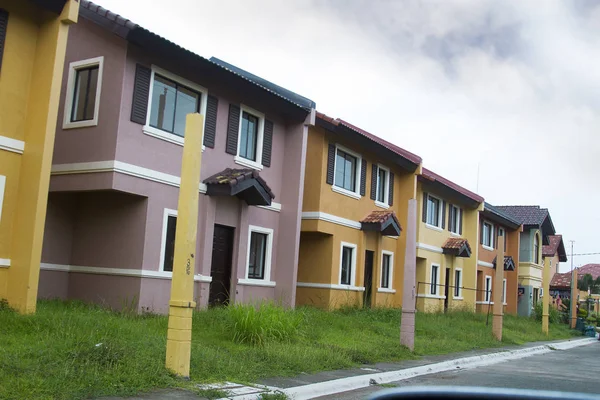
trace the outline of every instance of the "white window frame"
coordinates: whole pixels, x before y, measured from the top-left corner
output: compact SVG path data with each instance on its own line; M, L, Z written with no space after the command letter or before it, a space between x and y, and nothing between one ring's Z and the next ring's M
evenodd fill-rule
M394 253L386 250L382 250L381 254L380 273L378 292L387 293L385 292L391 293L395 293L395 290L393 288L393 280L394 258ZM383 275L383 260L385 255L389 256L390 260L389 269L389 278L388 276L389 287L385 288L381 286Z
M345 288L350 288L356 286L356 271L357 251L358 245L346 242L341 242L340 247L340 253L338 281L339 285ZM353 256L351 261L351 265L350 284L348 285L341 282L342 275L343 247L353 248L353 253L352 251Z
M463 281L463 272L462 268L455 268L454 271L454 285L455 287L452 293L453 293L453 298L456 299L463 299L462 287ZM460 278L459 282L456 282L456 271L460 272ZM456 287L458 287L458 296L456 296Z
M249 225L248 232L248 238L246 256L246 264L245 270L244 281L255 282L271 282L271 263L272 259L273 237L274 230L270 228L267 228L253 225ZM264 270L263 279L248 278L249 272L249 264L251 245L251 236L252 232L262 233L267 235L266 251L265 258L265 266Z
M69 63L63 120L63 129L71 129L96 126L98 125L100 100L103 77L103 70L104 56L101 56ZM73 103L75 89L76 73L78 70L94 66L98 66L98 73L94 112L94 118L90 120L72 122L71 120Z
M264 114L241 103L240 107L240 111L236 154L234 158L234 163L253 169L261 171L263 169L262 160L263 144L264 138L265 116ZM240 146L241 140L243 113L245 112L259 119L259 122L257 132L257 138L256 161L253 161L240 156Z
M456 215L455 213L456 218L454 226L456 231L448 229L452 235L458 236L461 236L460 232L461 216L461 208L456 205L449 203L448 202L449 212L450 215L450 210L452 207L456 209ZM450 221L448 221L449 226L450 225Z
M540 286L538 294L539 298L543 298L544 294L544 289L545 288L541 287Z
M170 273L173 271L164 271L165 251L166 241L168 221L168 216L172 216L177 218L178 210L174 209L165 208L163 214L163 222L161 242L160 253L160 262L158 270L164 272Z
M152 99L155 76L157 74L200 93L201 93L200 104L199 110L201 115L206 116L207 103L208 97L208 90L204 87L161 68L155 65L151 65L151 75L146 116L146 123L143 128L143 133L156 138L176 145L183 146L184 142L184 138L172 133L150 126ZM202 145L202 150L204 150L206 146ZM204 126L206 122L206 118L204 118Z
M363 160L361 155L341 145L337 144L335 146L334 169L334 176L333 185L331 185L332 191L342 194L355 199L359 199L363 196L360 195L360 184L361 178L362 164ZM353 156L357 159L356 167L355 190L354 192L338 186L336 186L335 178L336 178L337 157L337 153L338 149Z
M430 276L429 292L428 294L435 296L439 296L440 288L439 289L440 281L440 272L441 268L440 264L435 263L431 263L430 266L429 276ZM437 268L436 278L435 293L431 293L432 278L433 274L433 267Z
M384 192L384 201L382 202L375 200L375 205L381 208L387 209L390 207L389 202L390 177L390 169L382 165L377 164L378 170L378 174L380 169L385 171L386 173ZM379 176L376 176L376 199L379 192Z
M493 251L495 242L494 238L495 238L494 234L495 230L495 226L493 223L484 220L483 223L482 228L482 232L483 240L482 247L487 250ZM486 224L490 226L490 245L486 245L485 242L485 236L483 236L484 230L485 232L484 227Z
M443 205L443 200L440 198L436 196L429 194L428 195L427 204L424 205L424 207L428 208L428 202L430 197L438 200L438 225L432 225L427 222L425 223L426 227L436 230L440 231L444 230L440 227L442 226L443 210L442 211ZM428 214L428 209L426 214L427 216Z
M493 287L492 283L493 285L492 276L487 275L489 276L485 276L485 290L484 303L490 303L491 301ZM489 281L489 292L488 290L488 286L487 282Z
M507 305L506 292L507 294L507 280L505 277L503 280L503 288L502 301L503 305Z

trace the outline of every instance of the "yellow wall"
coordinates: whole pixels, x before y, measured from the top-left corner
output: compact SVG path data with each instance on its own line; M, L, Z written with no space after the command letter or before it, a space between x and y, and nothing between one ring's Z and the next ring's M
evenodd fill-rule
M0 76L0 136L24 142L24 150L21 155L18 151L0 150L0 170L6 178L6 184L0 229L0 258L10 261L10 266L0 271L0 298L6 298L11 306L22 312L35 312L41 252L51 162L67 36L69 25L77 20L79 3L74 0L68 0L60 16L37 8L28 1L18 0L0 0L0 7L9 12L6 40Z
M303 207L303 212L321 212L348 220L356 224L372 211L381 210L370 197L372 164L377 163L389 168L394 175L394 189L393 204L389 209L394 211L402 227L406 226L409 199L414 198L416 189L416 174L394 166L376 154L368 153L348 140L318 127L309 128ZM366 250L374 251L372 306L400 306L402 298L403 270L405 251L405 235L401 234L399 238L383 237L380 233L362 231L357 227L350 227L324 220L302 219L298 283L317 283L339 285L341 242L356 244L356 272L354 286L364 287L364 266ZM357 199L333 191L332 185L326 184L327 160L329 143L338 144L360 155L363 163L367 162L366 175L366 194ZM297 287L297 305L315 305L327 308L335 308L344 305L362 305L363 292L359 291L305 287L301 285ZM392 288L396 293L385 293L376 291L380 285L382 250L393 252Z

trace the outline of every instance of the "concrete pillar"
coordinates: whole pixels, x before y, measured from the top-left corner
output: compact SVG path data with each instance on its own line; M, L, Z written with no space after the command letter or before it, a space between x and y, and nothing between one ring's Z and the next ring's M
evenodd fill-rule
M542 332L548 335L549 333L549 304L550 294L549 296L550 273L551 269L549 264L550 258L545 256L543 266L543 281L542 285L543 289L542 306L543 306L542 317Z
M577 298L577 286L578 276L577 269L573 269L572 273L571 286L571 301L570 299L571 309L570 313L571 317L571 322L570 320L571 329L574 329L576 325L577 315L577 309L576 307L578 299Z
M409 199L408 204L407 224L405 229L406 239L406 246L404 270L403 297L400 331L400 344L414 351L415 321L415 317L416 305L415 301L416 297L416 240L417 218L417 203L416 199Z
M500 341L502 340L503 321L503 301L502 297L503 293L504 263L504 238L498 237L498 244L496 253L496 264L493 282L493 311L492 330L496 339Z

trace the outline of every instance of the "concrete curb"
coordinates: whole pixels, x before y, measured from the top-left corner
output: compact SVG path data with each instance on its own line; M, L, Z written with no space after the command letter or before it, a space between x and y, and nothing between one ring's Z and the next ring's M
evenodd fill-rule
M355 376L306 385L282 389L274 387L267 387L272 392L281 392L296 400L302 400L355 390L378 384L383 384L412 378L424 375L432 374L459 369L469 369L527 357L540 354L548 353L555 350L564 350L599 342L594 338L586 338L542 345L526 348L460 358L422 366L393 371ZM255 400L259 397L255 394L250 395L233 396L228 399L243 400Z

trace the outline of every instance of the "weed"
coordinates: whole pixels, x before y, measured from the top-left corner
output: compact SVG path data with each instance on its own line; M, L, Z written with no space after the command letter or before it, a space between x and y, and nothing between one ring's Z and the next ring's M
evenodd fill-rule
M262 393L259 397L259 399L264 400L288 400L289 398L286 394L280 391L276 391L274 392L266 393Z
M223 390L212 388L214 389L198 389L194 391L195 394L206 399L211 400L217 399L224 398L228 397L229 393Z

